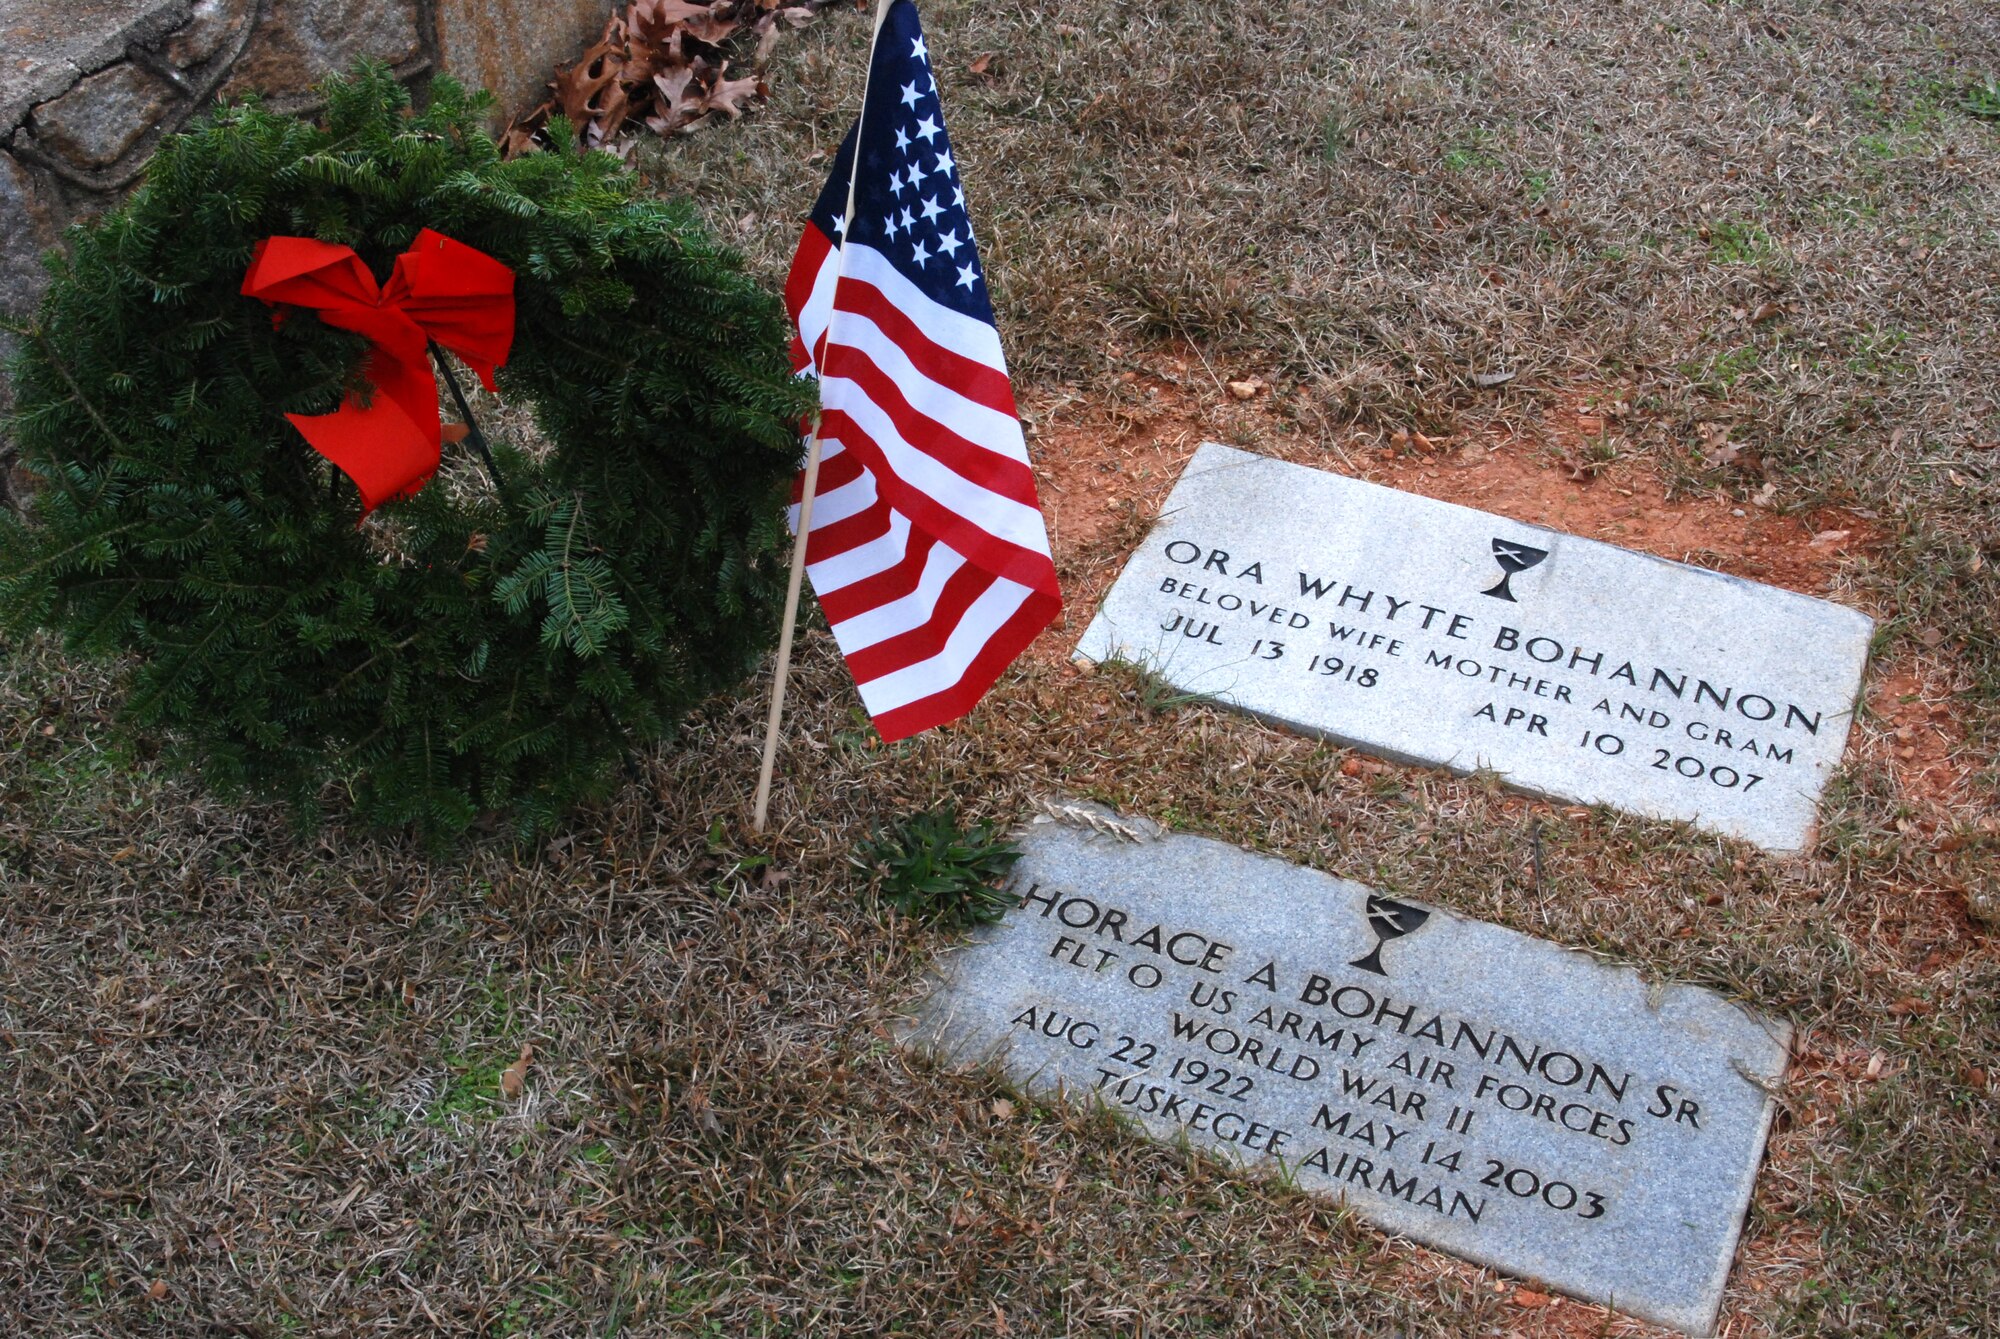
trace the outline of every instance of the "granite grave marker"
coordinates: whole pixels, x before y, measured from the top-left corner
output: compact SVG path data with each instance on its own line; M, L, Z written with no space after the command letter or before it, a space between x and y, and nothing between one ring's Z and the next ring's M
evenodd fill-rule
M1691 822L1783 852L1809 845L1821 791L1842 755L1873 629L1866 615L1825 601L1212 443L1193 455L1154 528L1111 589L1076 650L1079 660L1141 663L1178 688L1397 759L1469 771L1484 767L1529 792Z
M954 1063L997 1061L1020 1087L1046 1096L1103 1104L1163 1141L1181 1139L1248 1166L1283 1170L1307 1191L1341 1199L1386 1229L1697 1336L1711 1333L1772 1114L1768 1092L1784 1073L1790 1033L1702 988L1649 985L1636 973L1528 936L1217 842L1092 815L1098 826L1138 832L1140 840L1046 818L1030 828L1012 882L1020 904L940 964L937 986L910 1021L903 1040Z

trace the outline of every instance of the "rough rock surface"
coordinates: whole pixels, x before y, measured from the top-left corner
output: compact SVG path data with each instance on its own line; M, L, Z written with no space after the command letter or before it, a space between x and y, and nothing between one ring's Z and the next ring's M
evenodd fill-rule
M59 97L86 75L124 58L128 46L156 41L188 22L191 12L190 0L0 0L0 113L0 132L12 132L36 104Z
M263 0L261 17L247 49L232 70L222 92L231 97L254 91L274 98L283 106L294 102L322 78L343 71L360 58L378 59L402 69L414 63L425 63L429 36L414 0Z
M37 145L73 163L98 169L112 166L138 145L176 99L179 91L163 77L130 62L121 62L83 79L62 96L36 108L31 123Z
M0 221L0 317L24 317L32 311L48 280L40 256L59 243L63 227L114 205L139 178L156 144L217 99L257 93L279 109L304 110L316 101L315 84L365 57L385 61L412 83L441 68L498 94L497 120L539 99L552 65L575 57L601 29L610 0L0 0ZM0 422L0 507L18 500L12 479L13 452ZM12 409L12 384L0 372L0 420ZM13 352L12 338L0 334L0 366Z
M316 101L316 83L366 57L385 61L412 82L441 67L497 93L501 117L537 99L554 63L573 58L601 30L609 0L0 0L0 208L12 225L0 235L0 314L19 316L31 310L46 281L38 256L59 241L63 225L110 207L137 180L156 143L217 98L257 93L279 108L304 110Z
M438 32L431 0L0 0L0 220L0 316L23 317L31 312L47 281L40 255L60 242L62 227L111 207L138 180L157 143L219 97L258 92L279 108L304 109L315 101L314 84L364 57L385 60L407 80L419 80L437 66ZM0 506L8 503L11 451L0 425ZM516 48L517 59L544 71L560 53ZM0 416L12 409L11 385L0 374ZM12 354L11 340L0 335L0 361Z
M503 119L543 99L553 65L569 62L600 35L613 5L604 0L436 0L441 65L466 82L493 90L499 102L495 112Z

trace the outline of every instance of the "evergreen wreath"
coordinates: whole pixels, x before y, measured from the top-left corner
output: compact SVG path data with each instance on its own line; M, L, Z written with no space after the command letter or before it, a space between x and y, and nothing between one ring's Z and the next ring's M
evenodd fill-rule
M533 833L609 787L628 748L668 735L693 704L747 676L775 636L785 577L782 505L797 464L803 389L790 377L781 307L701 231L687 206L639 199L634 176L606 153L580 152L559 132L555 150L504 162L479 122L488 100L440 76L420 112L385 67L367 66L328 85L324 127L236 104L162 144L140 191L100 223L78 230L14 362L17 438L38 487L24 513L0 516L0 627L59 630L74 651L125 658L125 721L166 730L171 749L221 792L280 796L311 822L331 782L366 819L447 839L496 811ZM355 488L282 415L330 413L359 381L370 342L299 311L274 324L272 308L239 292L259 239L290 234L351 246L379 280L426 227L486 253L516 272L513 354L497 374L503 402L529 407L547 445L492 442L493 472L453 445L429 486L367 519Z

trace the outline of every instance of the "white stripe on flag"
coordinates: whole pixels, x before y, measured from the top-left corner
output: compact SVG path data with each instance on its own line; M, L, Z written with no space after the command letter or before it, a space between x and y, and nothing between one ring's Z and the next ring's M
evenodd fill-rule
M903 348L867 316L842 309L839 320L838 343L867 357L880 371L894 381L913 410L968 441L1024 466L1028 459L1019 419L971 400L949 386L930 378L913 363Z
M880 450L890 470L907 485L931 497L967 523L1004 542L1035 553L1049 554L1046 528L1040 510L975 485L905 441L893 420L855 383L845 377L822 377L822 404L826 410L843 410Z
M875 248L857 243L846 247L845 275L849 280L868 284L878 289L892 305L903 312L934 344L1005 373L1005 362L996 328L933 301L903 276Z
M991 586L977 598L955 626L941 652L934 656L860 685L861 695L871 715L878 715L943 691L955 685L995 633L1033 593L1031 588L997 577Z
M965 564L965 558L941 542L931 546L917 587L905 596L880 605L834 626L835 636L843 651L849 654L924 626L931 620L944 586Z
M865 511L877 501L875 482L872 475L865 472L853 481L831 490L818 493L814 503L813 526L818 530L848 519ZM796 519L792 526L796 530Z
M841 252L837 244L827 255L817 273L810 294L798 315L797 325L808 361L806 373L810 374L816 367L815 355L821 338L825 333L833 310L834 292L837 287L841 268Z
M822 438L820 443L822 469L828 461L841 454L844 449L836 439ZM822 485L815 490L813 526L816 531L823 524L820 512L821 503L834 491ZM800 521L801 503L789 503L786 510L787 526L795 535ZM873 476L864 469L861 475L873 485Z
M891 569L903 561L907 553L912 524L908 517L892 509L889 513L889 529L884 535L830 558L811 563L808 568L815 590L824 596Z

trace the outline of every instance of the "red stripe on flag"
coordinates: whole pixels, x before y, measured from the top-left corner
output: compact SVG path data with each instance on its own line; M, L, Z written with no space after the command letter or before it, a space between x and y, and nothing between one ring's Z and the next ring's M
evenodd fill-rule
M813 222L808 221L788 275L784 291L784 301L794 326L818 281L820 273L835 249L832 240Z
M996 630L955 683L937 693L873 717L877 731L885 742L894 742L960 718L970 712L1004 672L1050 623L1062 608L1057 596L1031 592L1021 608Z
M844 274L835 289L834 309L860 315L875 323L924 375L975 402L1014 418L1019 415L1006 371L965 356L936 343L875 285Z
M809 567L840 555L881 538L890 532L892 512L888 504L879 499L870 507L850 517L822 528L816 524L808 538L807 563Z
M864 684L938 655L972 603L996 583L997 577L969 563L959 568L946 583L925 623L911 630L849 654L846 660L858 684Z
M858 480L865 471L861 461L845 451L831 456L823 455L815 496L816 500L824 497L836 489ZM794 478L790 493L790 501L794 506L802 502L804 474L802 469Z
M850 453L843 450L829 457L823 454L815 497L824 497L836 489L860 480L867 471L861 461Z
M1056 578L1051 557L995 537L896 475L879 447L845 411L827 410L822 416L822 432L841 441L847 451L860 457L875 478L879 495L923 529L939 535L974 564L1030 588L1056 594Z
M840 623L908 596L917 589L938 541L933 537L912 533L903 558L894 565L839 589L819 595L819 602L829 623Z
M1040 506L1032 473L1027 464L976 444L912 406L896 382L863 351L852 346L830 343L827 352L832 368L822 367L821 376L850 380L891 420L904 441L972 484L1029 507Z

